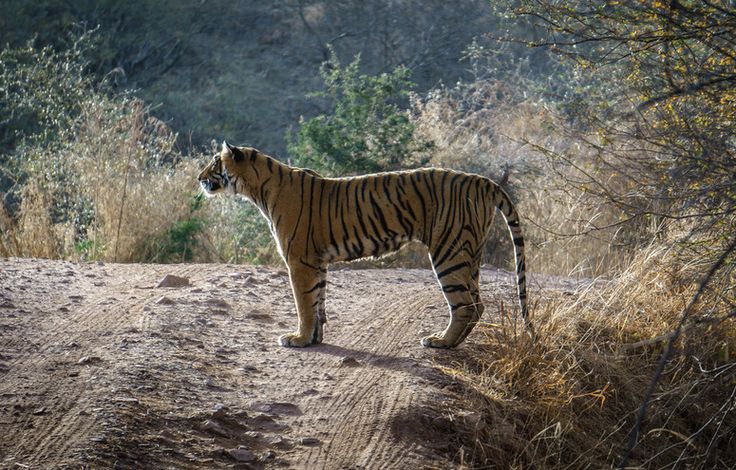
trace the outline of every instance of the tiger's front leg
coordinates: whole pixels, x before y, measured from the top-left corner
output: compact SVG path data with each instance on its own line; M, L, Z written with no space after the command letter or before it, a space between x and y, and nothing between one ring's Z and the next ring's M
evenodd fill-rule
M321 343L323 335L323 326L325 322L324 303L324 292L326 284L326 266L321 266L316 269L297 262L295 266L289 265L289 275L298 315L298 331L280 336L279 342L282 346L291 347L303 347L313 344Z

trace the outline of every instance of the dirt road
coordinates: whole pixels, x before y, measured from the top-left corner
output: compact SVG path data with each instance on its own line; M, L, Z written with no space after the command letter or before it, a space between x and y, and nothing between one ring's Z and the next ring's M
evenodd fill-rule
M454 399L456 386L435 365L461 361L474 339L454 351L427 350L419 345L419 337L444 328L448 318L443 298L430 270L343 270L330 273L327 297L328 320L324 344L304 349L278 347L276 337L295 328L296 319L286 271L270 268L224 265L127 265L12 259L0 261L0 468L342 468L349 469L424 468L457 468L458 445L465 423ZM493 271L482 272L482 287L486 299L514 294L510 278ZM168 273L189 279L190 286L156 288L157 283Z

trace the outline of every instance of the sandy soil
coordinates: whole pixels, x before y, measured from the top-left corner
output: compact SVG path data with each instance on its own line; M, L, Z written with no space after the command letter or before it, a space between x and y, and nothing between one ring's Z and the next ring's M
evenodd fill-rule
M458 467L460 437L473 422L472 410L458 410L457 387L436 366L462 360L477 333L456 350L442 351L421 348L419 337L444 328L448 319L446 307L431 270L343 270L330 272L327 297L328 320L324 344L304 349L278 347L276 337L295 328L296 319L286 271L272 268L225 265L128 265L11 259L0 261L0 468L331 468L362 469ZM514 295L509 275L484 269L481 286L490 312L499 299ZM190 286L155 288L167 273L188 278Z

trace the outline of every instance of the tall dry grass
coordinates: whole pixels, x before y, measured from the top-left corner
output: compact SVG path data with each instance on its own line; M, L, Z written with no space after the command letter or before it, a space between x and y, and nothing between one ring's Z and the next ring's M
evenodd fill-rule
M2 251L5 256L24 256L50 258L77 258L127 262L151 260L155 256L159 241L176 222L191 216L190 201L198 190L196 180L197 166L192 160L184 159L174 150L175 134L162 122L151 116L144 104L137 99L115 100L97 96L85 103L72 138L68 141L56 143L52 149L40 149L37 155L29 155L26 167L28 176L21 186L19 211L12 218L4 208L0 222L3 234Z
M517 331L521 325L501 308L492 323L478 327L484 336L479 345L469 348L466 362L442 364L443 370L465 386L464 407L477 410L478 416L459 438L458 457L466 468L556 469L616 467L620 462L641 404L662 353L697 285L682 280L696 278L690 270L700 270L700 266L684 265L674 250L655 245L640 253L615 281L592 281L568 291L545 289L535 292L534 322L538 333L533 344ZM648 413L628 468L732 468L736 460L736 362L733 356L736 339L734 266L727 268L696 307L652 397Z
M457 458L465 468L537 469L610 468L620 463L641 404L667 342L710 263L713 251L692 239L690 246L669 242L688 232L687 222L669 222L665 233L657 220L642 218L625 224L627 213L586 188L584 183L597 179L612 194L637 194L631 182L616 176L591 146L564 134L556 113L542 101L526 98L493 81L478 81L468 86L441 90L412 104L418 131L438 144L431 164L475 172L494 178L510 191L522 215L527 246L527 270L536 279L530 292L532 317L538 334L533 344L521 333L517 315L500 307L496 314L486 309L485 324L476 329L484 335L461 362L439 362L441 368L460 383L464 402L452 420L458 424ZM630 468L732 468L736 463L736 365L733 354L736 343L734 265L725 268L697 305L654 393L645 422L629 463ZM512 253L505 226L498 221L489 260L500 266L513 266L507 254ZM547 288L544 274L573 275L581 279L576 289ZM631 142L607 142L608 146L624 152Z

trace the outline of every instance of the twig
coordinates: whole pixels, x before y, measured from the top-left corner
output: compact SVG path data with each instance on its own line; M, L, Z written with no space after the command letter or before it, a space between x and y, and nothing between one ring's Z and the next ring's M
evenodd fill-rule
M671 337L675 332L669 332L648 340L644 340L633 343L622 344L619 348L619 353L622 353L644 347L661 342ZM681 332L686 332L698 326L705 324L711 325L712 324L717 324L729 319L736 317L736 310L724 316L716 318L698 320L683 327Z

